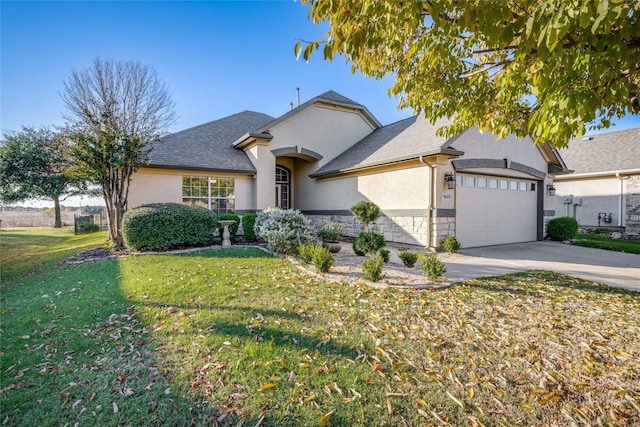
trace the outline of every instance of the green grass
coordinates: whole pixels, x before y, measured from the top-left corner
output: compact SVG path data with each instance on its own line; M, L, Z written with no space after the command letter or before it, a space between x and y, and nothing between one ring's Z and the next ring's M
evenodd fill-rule
M636 240L631 240L613 239L609 237L602 236L595 234L583 234L576 237L574 244L581 246L630 253L640 254L640 241Z
M287 262L256 249L235 249L176 255L144 255L69 267L56 266L25 278L2 294L0 397L1 419L6 425L238 425L411 425L598 425L637 425L640 421L640 295L548 272L532 272L474 281L438 291L405 291L376 289L357 284L329 283L305 275Z
M107 232L103 231L89 234L74 235L73 228L6 228L0 230L0 242L1 278L2 282L10 282L34 271L54 264L79 251L102 246L107 242Z

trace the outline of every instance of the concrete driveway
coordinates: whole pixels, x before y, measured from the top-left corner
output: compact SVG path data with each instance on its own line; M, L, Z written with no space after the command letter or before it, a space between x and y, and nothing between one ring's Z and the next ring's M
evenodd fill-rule
M595 282L632 290L640 291L640 255L580 247L554 242L535 242L462 249L457 254L438 254L447 267L446 277L452 282L461 281L479 277L496 276L528 270L543 270L552 271Z

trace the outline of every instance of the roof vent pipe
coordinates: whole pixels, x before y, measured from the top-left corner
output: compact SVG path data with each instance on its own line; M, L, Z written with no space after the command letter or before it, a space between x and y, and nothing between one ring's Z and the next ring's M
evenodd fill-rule
M293 110L293 104L294 106L293 102L290 102L290 110Z
M297 96L297 105L299 108L300 104L300 88L298 87L296 88Z

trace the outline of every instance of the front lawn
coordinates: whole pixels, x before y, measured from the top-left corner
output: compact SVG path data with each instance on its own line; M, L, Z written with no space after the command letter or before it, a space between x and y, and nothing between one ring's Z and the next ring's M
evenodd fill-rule
M29 273L36 269L50 266L63 259L82 250L103 246L107 243L107 231L103 231L86 234L75 235L72 227L63 228L8 228L0 229L0 241L1 277L2 282L13 280Z
M639 425L640 412L640 295L546 272L531 272L469 282L439 291L380 290L361 285L327 282L304 275L288 262L252 249L227 251L205 251L188 255L136 256L70 267L56 267L26 278L2 292L1 418L6 425L191 425L421 425Z
M574 244L580 246L603 249L622 252L640 254L640 240L630 240L614 239L610 237L596 234L580 234L575 239Z

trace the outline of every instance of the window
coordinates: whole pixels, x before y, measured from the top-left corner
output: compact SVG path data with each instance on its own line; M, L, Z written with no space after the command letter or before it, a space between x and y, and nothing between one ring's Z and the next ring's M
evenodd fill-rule
M519 185L519 190L522 191L527 191L527 183L525 182L520 182Z
M235 209L235 202L234 189L235 183L233 178L213 177L183 176L182 181L182 193L183 203L196 206L201 206L210 209L218 214L229 213L233 213Z
M455 176L457 186L461 187L463 184L463 180L462 176L458 175Z
M497 189L498 187L498 180L496 179L489 179L489 188L492 189Z
M518 182L514 180L511 180L510 183L510 190L513 191L517 191L518 189Z
M487 179L485 178L480 178L480 176L477 180L477 187L480 188L486 188L487 184Z
M284 209L290 209L290 172L287 168L278 165L276 168L276 185L275 189L276 207Z
M211 209L219 215L225 213L233 213L235 210L235 206L234 187L235 183L233 178L210 177L211 191L210 190L211 197Z
M475 179L476 178L467 176L466 178L465 176L465 187L471 188L475 187Z
M508 181L506 180L501 179L500 182L500 189L503 190L507 190L508 188Z
M536 189L536 184L534 183L530 183L530 191L535 191Z
M186 176L182 178L182 189L183 203L187 203L187 204L209 208L208 185L208 178L205 177Z

